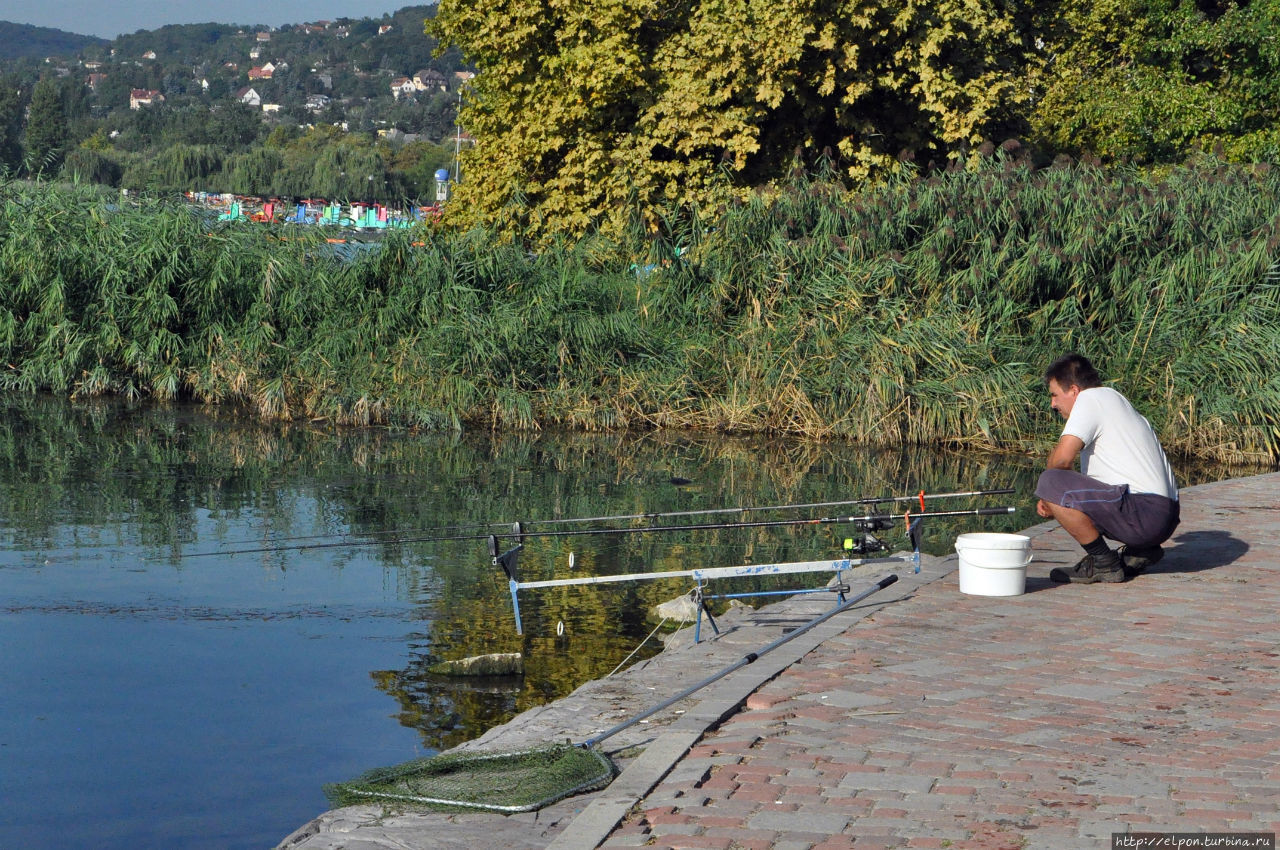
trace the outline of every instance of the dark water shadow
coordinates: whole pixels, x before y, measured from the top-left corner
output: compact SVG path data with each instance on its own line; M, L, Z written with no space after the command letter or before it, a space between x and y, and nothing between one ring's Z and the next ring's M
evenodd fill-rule
M1165 544L1165 554L1161 561L1147 569L1146 574L1188 572L1196 572L1228 565L1236 561L1249 551L1251 545L1226 531L1214 530L1197 530L1175 535L1172 540L1173 545Z

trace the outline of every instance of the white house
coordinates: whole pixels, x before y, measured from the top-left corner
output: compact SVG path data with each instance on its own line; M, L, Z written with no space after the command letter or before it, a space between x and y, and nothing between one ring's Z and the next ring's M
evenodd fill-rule
M390 87L393 96L397 99L402 95L411 95L415 93L417 89L413 81L406 76L397 77L391 82Z

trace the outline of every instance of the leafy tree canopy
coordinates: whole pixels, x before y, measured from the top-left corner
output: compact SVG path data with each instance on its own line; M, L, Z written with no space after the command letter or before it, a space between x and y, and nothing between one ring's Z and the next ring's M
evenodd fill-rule
M1032 115L1035 134L1045 147L1108 158L1152 162L1168 161L1219 143L1236 158L1250 158L1280 148L1280 0L1067 0L1047 48L1052 58L1046 69L1044 96Z
M521 199L533 231L582 233L637 203L644 209L712 204L785 173L797 150L810 157L830 148L850 175L863 176L906 150L932 158L956 157L985 137L1008 132L1029 92L1023 74L1033 55L1027 10L1015 0L681 0L657 5L646 0L609 0L585 5L567 0L509 0L488 4L444 0L426 30L446 44L456 45L479 72L460 120L477 141L462 170L476 178L458 185L453 212L501 226L510 223L512 200Z

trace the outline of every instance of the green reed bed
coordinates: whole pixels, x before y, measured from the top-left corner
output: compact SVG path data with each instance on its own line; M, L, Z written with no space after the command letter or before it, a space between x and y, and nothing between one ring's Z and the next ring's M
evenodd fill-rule
M500 242L488 233L389 233L377 248L344 254L313 229L218 224L170 204L109 205L73 189L0 187L0 340L2 388L88 395L115 393L251 405L261 416L431 427L679 427L837 437L884 444L931 443L1025 449L1055 433L1038 376L1049 359L1066 350L1083 350L1148 414L1166 442L1179 451L1232 461L1280 458L1280 282L1273 266L1280 243L1280 172L1204 161L1157 176L1069 165L1034 171L999 157L978 169L921 178L906 174L854 193L825 177L805 178L714 217L673 216L664 231L533 247Z

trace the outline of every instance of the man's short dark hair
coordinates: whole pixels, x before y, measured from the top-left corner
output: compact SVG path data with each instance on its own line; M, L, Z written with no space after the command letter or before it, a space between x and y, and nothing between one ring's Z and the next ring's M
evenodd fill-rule
M1074 352L1060 357L1051 363L1044 375L1045 385L1052 379L1064 390L1073 386L1085 389L1103 386L1100 377L1088 358Z

